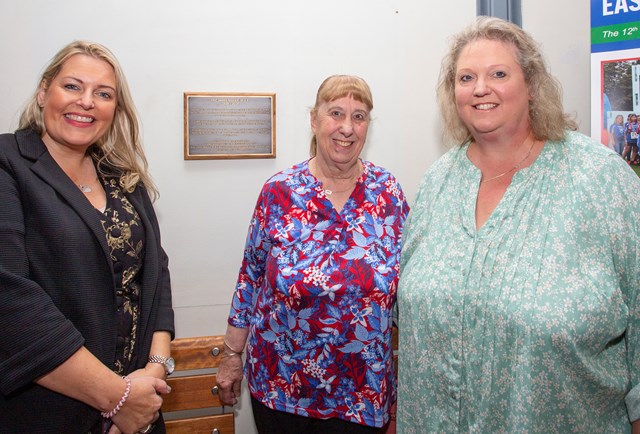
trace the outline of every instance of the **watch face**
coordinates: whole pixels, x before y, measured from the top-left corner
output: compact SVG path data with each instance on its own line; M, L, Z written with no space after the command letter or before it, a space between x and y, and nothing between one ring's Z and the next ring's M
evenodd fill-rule
M165 363L166 370L168 375L174 372L175 366L175 362L173 358L171 357L167 359Z

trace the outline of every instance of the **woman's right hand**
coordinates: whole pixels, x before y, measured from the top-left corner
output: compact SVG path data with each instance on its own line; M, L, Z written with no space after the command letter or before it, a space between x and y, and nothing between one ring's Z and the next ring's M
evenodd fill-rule
M218 371L216 376L220 400L223 405L236 405L240 396L241 386L243 378L243 364L241 356L237 355L225 356L219 364Z
M150 424L159 418L159 411L163 401L161 395L169 393L171 389L166 382L155 377L136 377L131 379L131 388L129 396L120 410L112 418L114 424L124 433L134 433L144 429Z

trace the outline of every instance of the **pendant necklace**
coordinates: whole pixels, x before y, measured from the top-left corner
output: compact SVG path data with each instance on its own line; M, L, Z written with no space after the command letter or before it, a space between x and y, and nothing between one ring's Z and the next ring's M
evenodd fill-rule
M348 187L348 188L340 190L325 189L325 188L322 189L325 194L325 195L329 196L334 194L341 193L348 191L354 188L354 184ZM350 182L354 182L358 180L362 174L359 170L358 174L354 177L350 179ZM309 169L311 172L311 164L314 164L311 161ZM314 167L314 171L317 171L317 168Z
M480 181L481 184L489 182L502 177L514 171L517 171L524 162L528 159L531 154L536 141L534 139L525 157L510 169L504 172L492 177L488 179L484 179Z
M89 193L93 191L92 187L88 184L77 183L76 186L84 193ZM95 181L99 180L98 179L96 176ZM86 158L90 158L89 157L85 157L85 162L86 160Z
M84 193L89 193L93 191L92 187L90 185L86 184L81 184L79 183L75 185ZM98 179L96 176L95 181L98 181Z
M331 195L337 193L343 193L345 192L353 189L355 185L350 185L348 188L340 190L323 189L324 193L327 195ZM350 183L354 183L360 178L361 174L362 173L358 173L356 176L350 179Z
M324 193L327 195L331 195L335 193L342 193L350 190L354 188L354 186L353 185L346 189L340 190L323 189Z

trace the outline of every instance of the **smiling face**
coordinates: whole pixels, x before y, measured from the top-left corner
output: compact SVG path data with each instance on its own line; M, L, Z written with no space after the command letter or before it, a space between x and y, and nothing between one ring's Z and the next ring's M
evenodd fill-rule
M75 148L83 152L105 134L113 122L116 106L116 79L114 70L106 61L82 54L71 56L50 83L43 83L38 94L38 104L42 107L45 132L42 138L47 146Z
M479 39L469 43L461 52L456 67L455 97L457 111L462 121L477 140L481 135L489 138L500 137L509 137L529 130L529 92L522 69L517 62L515 47L510 44L492 40Z
M311 116L311 128L317 140L317 158L324 164L344 171L357 162L360 154L364 146L369 124L369 111L365 104L356 100L351 95L328 102L323 102Z

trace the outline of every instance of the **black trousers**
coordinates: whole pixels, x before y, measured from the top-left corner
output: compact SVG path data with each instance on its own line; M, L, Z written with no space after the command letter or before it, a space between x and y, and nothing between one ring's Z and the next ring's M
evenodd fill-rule
M362 425L336 418L326 419L313 418L270 409L251 396L251 401L255 423L259 434L382 434L385 428L379 428Z

